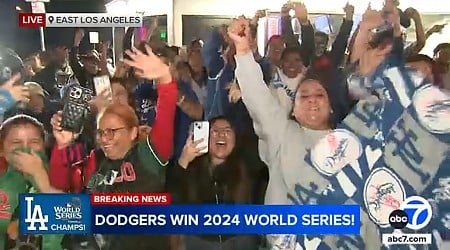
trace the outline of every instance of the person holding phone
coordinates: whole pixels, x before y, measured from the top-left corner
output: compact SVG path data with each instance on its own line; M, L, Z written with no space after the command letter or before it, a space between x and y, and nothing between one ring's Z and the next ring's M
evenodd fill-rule
M250 168L240 153L235 130L230 121L224 117L218 117L209 121L210 129L205 131L200 128L195 130L187 140L181 155L177 163L169 169L167 183L168 189L172 194L172 200L179 203L188 204L250 204L254 202L252 195L253 179L248 171ZM187 250L231 249L236 250L258 250L258 237L246 235L190 235L185 237L185 246ZM193 126L204 125L205 122L194 122Z
M177 87L169 68L162 60L153 53L150 47L146 46L146 54L135 49L127 52L130 58L124 62L135 68L138 75L143 78L156 81L159 94L157 105L158 112L150 134L145 141L137 141L139 121L133 109L128 105L113 103L105 108L98 116L96 136L100 149L92 150L87 159L68 159L67 155L78 155L81 145L73 142L80 135L61 129L61 111L54 115L52 119L53 132L56 142L51 156L49 176L44 170L43 166L36 160L35 164L17 166L17 169L32 176L40 190L45 193L62 192L164 192L165 169L171 156L173 145L173 129L177 95ZM142 250L151 249L164 250L169 249L169 235L102 235L106 244L98 247L112 250L131 249ZM95 240L89 240L71 235L67 235L64 242L64 249L78 249L86 241L93 243Z

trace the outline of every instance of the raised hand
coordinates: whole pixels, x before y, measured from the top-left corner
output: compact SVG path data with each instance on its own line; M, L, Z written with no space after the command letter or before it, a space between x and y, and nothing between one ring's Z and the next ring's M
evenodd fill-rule
M290 10L294 9L294 7L293 3L289 2L288 2L284 4L281 9L281 15L284 16L289 16L289 14Z
M28 102L29 100L29 90L26 86L22 85L20 85L14 84L19 81L21 77L20 73L18 73L14 75L0 87L0 88L5 90L9 92L11 94L15 101L19 101Z
M420 19L420 13L414 8L410 7L408 8L403 12L408 16L408 17L414 20L416 20Z
M444 28L446 24L437 24L433 26L428 32L432 34L433 33L437 33L441 32Z
M302 23L307 23L308 21L308 12L306 6L302 3L294 3L294 7L295 15L299 20Z
M147 45L145 45L145 48L147 55L135 48L131 49L133 51L127 50L126 53L132 60L125 59L124 63L131 67L135 68L136 76L150 80L155 80L159 83L170 83L172 80L172 76L170 72L170 67L166 64L157 56L153 53L151 48Z
M78 47L85 35L85 31L82 29L76 29L74 39L74 46L77 47Z
M360 74L366 76L368 76L374 72L380 64L384 61L391 51L392 49L392 45L389 45L383 48L369 48L369 47L363 52L361 57L360 58L358 69Z
M244 55L250 52L251 52L251 46L250 42L251 38L250 31L250 24L248 20L244 17L242 16L237 19L236 18L228 29L228 35L233 42L234 42L236 49L236 54L239 55Z
M111 103L112 99L111 92L107 90L104 90L104 91L100 93L91 100L90 103L91 107L94 106L98 113L99 112L104 108Z
M102 42L100 46L101 48L101 59L106 61L108 57L108 53L110 42L108 41L104 41L106 42Z
M344 17L348 20L353 20L354 13L355 9L353 5L351 5L348 1L345 7L344 6L344 11L346 16Z
M360 29L362 30L366 30L366 31L374 29L378 27L383 24L384 20L382 13L378 11L369 9L363 14L362 20L360 24Z
M62 111L58 111L51 119L51 123L53 130L53 134L55 138L56 142L57 145L60 149L68 146L77 138L78 138L79 134L70 131L64 130L61 126L62 119L63 113Z
M255 23L257 23L259 19L265 17L266 15L266 11L264 10L257 10L254 17L253 17L252 21Z
M196 158L199 156L203 155L204 153L200 152L206 148L205 146L201 147L198 147L199 144L202 143L203 139L197 140L198 141L193 141L193 137L191 134L188 138L184 147L181 155L178 162L180 166L186 169L191 162Z

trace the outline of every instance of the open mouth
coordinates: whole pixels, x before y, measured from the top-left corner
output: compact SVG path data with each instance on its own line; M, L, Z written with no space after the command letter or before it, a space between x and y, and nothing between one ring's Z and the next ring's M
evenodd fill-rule
M226 146L226 141L222 140L218 140L217 142L216 140L216 145L219 146Z
M296 73L297 72L296 68L288 68L288 70L287 68L288 72L292 73Z

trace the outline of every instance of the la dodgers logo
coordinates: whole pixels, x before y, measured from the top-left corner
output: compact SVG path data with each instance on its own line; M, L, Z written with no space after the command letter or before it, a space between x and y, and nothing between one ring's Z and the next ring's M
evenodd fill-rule
M25 221L25 223L30 224L27 226L27 230L32 231L36 231L37 229L35 224L39 224L39 229L40 231L44 231L49 230L45 223L48 223L49 219L48 220L48 215L43 215L42 209L40 205L32 205L34 198L32 197L25 197L25 199L27 206L27 211Z
M418 117L419 121L424 128L433 133L440 134L445 134L450 133L450 93L442 90L434 86L427 84L418 89L414 94L412 101Z
M377 224L382 227L389 227L389 216L392 211L399 209L406 198L405 190L400 180L392 171L384 167L375 169L370 175L365 183L363 194L364 194L364 202L370 218Z
M315 168L321 173L328 176L338 173L342 168L358 159L362 153L362 146L359 141L359 140L354 134L347 130L343 129L337 129L318 141L318 143L311 149L311 161Z

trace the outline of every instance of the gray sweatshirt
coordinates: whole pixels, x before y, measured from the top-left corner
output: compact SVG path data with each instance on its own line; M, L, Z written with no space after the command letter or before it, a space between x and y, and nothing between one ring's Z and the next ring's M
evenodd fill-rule
M393 89L386 90L399 96L400 101L388 101L387 111L383 115L382 124L388 125L384 135L380 135L380 131L376 125L376 110L379 106L380 99L373 97L360 101L354 111L349 115L338 129L333 131L316 131L303 128L295 121L286 118L285 113L264 83L261 69L250 53L244 56L237 56L236 75L240 85L242 98L253 120L255 131L259 138L260 156L269 168L269 183L266 194L266 204L359 204L361 208L361 236L344 236L322 235L305 237L301 235L295 236L282 235L269 237L274 249L382 249L380 233L392 233L393 229L389 226L388 217L393 208L398 209L400 204L409 196L421 195L427 199L425 191L437 176L437 171L444 166L450 148L445 139L432 136L407 108L415 101L406 102L406 98L413 100L412 96L401 96L404 86L399 87L392 83ZM386 71L395 83L400 83L394 71ZM420 144L424 147L433 145L433 150L418 150ZM379 143L379 138L384 136L384 143ZM403 136L408 142L400 141Z

